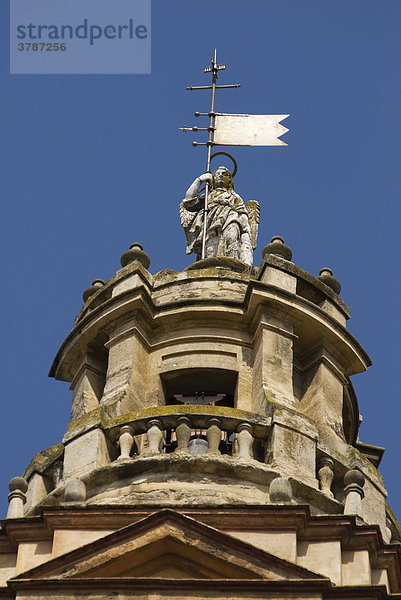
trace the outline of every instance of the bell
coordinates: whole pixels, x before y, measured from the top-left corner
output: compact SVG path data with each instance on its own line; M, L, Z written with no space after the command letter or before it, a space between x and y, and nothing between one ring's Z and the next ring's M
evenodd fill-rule
M188 443L188 448L190 452L193 456L195 456L206 453L208 449L208 444L207 440L199 437L198 437L191 439Z

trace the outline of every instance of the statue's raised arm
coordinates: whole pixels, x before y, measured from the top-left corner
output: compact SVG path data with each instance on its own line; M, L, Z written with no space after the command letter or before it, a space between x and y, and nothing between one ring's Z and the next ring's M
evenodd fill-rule
M220 167L212 174L206 173L195 179L187 191L185 198L180 205L180 217L187 239L187 254L194 252L199 260L201 256L203 229L205 195L200 190L202 183L208 182L210 187L206 228L206 257L223 256L238 259L252 266L253 250L256 246L256 241L259 218L259 204L255 201L249 201L246 206L241 197L234 191L233 178L229 170L224 167Z

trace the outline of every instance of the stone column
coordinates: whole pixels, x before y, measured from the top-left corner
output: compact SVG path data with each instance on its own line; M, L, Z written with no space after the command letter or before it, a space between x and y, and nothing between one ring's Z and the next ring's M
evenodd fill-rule
M8 496L9 506L6 518L8 519L13 518L20 518L24 516L24 505L26 501L26 493L28 489L28 485L26 480L21 477L15 477L9 481L9 488L10 492Z
M345 486L344 490L345 498L344 515L355 515L363 519L362 500L364 496L363 487L365 483L365 477L358 469L353 469L348 471L344 477L344 482Z
M177 421L178 424L176 428L177 447L174 452L189 454L190 452L188 448L188 443L191 437L190 420L186 417L179 417Z
M219 448L221 440L221 434L222 432L221 427L221 423L220 419L216 418L212 418L208 420L207 439L209 447L207 451L208 454L213 454L217 455L221 454Z

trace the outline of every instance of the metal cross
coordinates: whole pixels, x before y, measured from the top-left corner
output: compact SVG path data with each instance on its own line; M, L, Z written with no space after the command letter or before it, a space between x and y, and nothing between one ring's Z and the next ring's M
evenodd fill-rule
M188 127L179 128L184 132L189 131L197 132L198 131L209 131L208 141L204 143L193 142L193 146L203 145L207 145L207 151L206 172L210 174L211 150L213 146L213 133L215 129L214 122L216 114L214 109L215 105L215 95L216 89L221 89L238 88L241 84L223 85L216 85L219 70L225 70L226 64L217 64L217 52L215 48L214 55L211 60L211 65L204 68L204 73L212 73L212 85L206 86L192 86L185 88L190 91L199 90L212 90L211 97L211 104L209 113L203 113L195 112L195 116L209 116L209 124L208 128ZM208 204L209 190L209 182L206 182L205 189L204 216L203 223L202 246L202 259L205 258L207 227Z

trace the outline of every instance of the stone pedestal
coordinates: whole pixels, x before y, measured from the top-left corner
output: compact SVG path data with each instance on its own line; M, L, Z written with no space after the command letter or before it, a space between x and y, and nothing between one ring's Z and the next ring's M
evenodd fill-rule
M66 443L64 458L64 480L73 477L78 477L86 473L110 463L110 455L107 441L104 433L100 428L96 428L88 431Z

